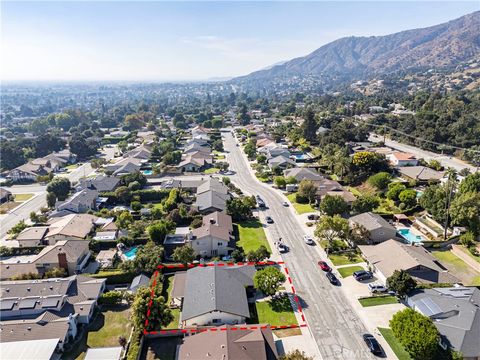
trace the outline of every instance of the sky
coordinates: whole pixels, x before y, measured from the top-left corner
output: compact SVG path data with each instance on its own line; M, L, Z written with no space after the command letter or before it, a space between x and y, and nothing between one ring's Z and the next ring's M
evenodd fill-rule
M448 21L480 9L479 1L440 1L378 1L366 2L358 1L318 1L314 2L282 1L249 2L245 1L194 2L134 1L65 1L61 2L47 1L1 1L1 13L0 80L46 80L68 81L117 80L144 81L201 80L244 75L279 62L306 55L324 44L345 36L360 36L383 35L409 29L429 26Z

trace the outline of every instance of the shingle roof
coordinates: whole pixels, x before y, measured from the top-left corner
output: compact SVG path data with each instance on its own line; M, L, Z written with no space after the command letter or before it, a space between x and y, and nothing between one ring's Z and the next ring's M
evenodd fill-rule
M371 231L377 229L384 228L393 229L395 228L391 225L384 219L380 215L370 212L366 212L354 216L349 219L349 222L358 224L364 226L367 230Z
M419 290L409 297L409 303L413 305L416 310L422 312L424 315L432 317L435 325L441 334L455 351L460 351L465 358L475 358L480 357L480 290L476 288L455 287L453 288L431 289ZM436 311L431 311L433 307Z
M181 316L182 321L187 320L212 311L220 311L232 314L246 317L250 317L245 286L253 286L253 275L256 269L252 266L245 266L246 269L238 270L239 267L234 267L224 268L216 266L212 267L198 267L188 270L186 275L184 301Z
M236 360L276 360L278 357L272 332L270 328L259 324L257 329L229 331L205 332L183 338L183 342L178 349L178 360L208 360L213 359Z
M83 239L91 232L94 227L94 224L98 217L88 214L72 214L59 218L55 218L49 222L50 226L46 238L54 236L62 235L66 237L75 237Z
M37 240L39 241L43 239L49 228L48 226L33 226L35 227L30 227L25 229L18 235L16 239L17 241L28 240Z
M359 248L370 263L380 270L385 277L391 276L395 270L409 270L421 266L430 270L415 271L414 275L420 282L451 283L455 283L459 280L441 267L436 259L422 246L417 246L407 245L392 239L376 245L360 245Z
M88 188L86 187L92 188L100 192L104 192L113 191L120 181L121 180L114 176L99 175L94 178L86 179L80 179L80 188Z
M284 172L284 177L289 177L293 176L298 181L300 181L304 179L311 180L319 180L323 179L323 176L313 169L309 168L301 168L297 167L297 168L286 169Z
M18 341L38 340L47 339L58 339L62 341L66 338L69 328L69 322L68 318L62 318L52 321L47 321L43 320L44 315L42 314L36 318L27 320L26 319L20 320L0 321L0 331L2 343Z
M423 166L405 166L407 167L402 167L398 169L400 173L411 178L424 181L433 180L438 180L444 177L444 172L440 172Z
M150 282L150 278L143 274L140 274L133 279L129 287L129 290L135 292L139 288L143 286L148 286L148 285Z
M197 195L195 204L200 211L211 208L214 208L223 212L226 208L226 203L230 198L230 194L222 194L215 191L207 191Z
M199 239L209 235L225 240L230 241L230 235L233 231L232 218L228 215L217 211L217 212L212 213L204 216L202 226L198 228L192 230L192 235Z
M5 359L28 360L51 360L57 347L59 340L57 339L46 339L40 340L34 339L36 340L26 340L14 341L3 343L0 349L0 358Z

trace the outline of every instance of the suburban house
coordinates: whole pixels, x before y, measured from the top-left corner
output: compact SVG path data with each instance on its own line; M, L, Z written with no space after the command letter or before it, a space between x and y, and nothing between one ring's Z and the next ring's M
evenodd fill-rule
M459 280L447 271L445 267L422 246L416 246L408 245L392 239L376 245L358 245L364 257L378 279L385 284L388 277L392 275L395 270L403 270L407 272L417 281L421 283L448 283L450 284L457 283Z
M106 287L106 279L96 279L81 275L74 275L66 278L55 278L39 280L30 280L6 281L2 282L0 301L2 305L0 312L2 320L9 320L21 318L35 317L48 311L58 317L66 317L74 314L78 316L78 323L88 324L92 317L99 297L104 291Z
M132 168L137 168L137 172L140 168L146 161L147 160L139 158L131 157L127 157L121 159L115 163L113 164L108 164L104 166L104 170L114 173L123 169Z
M130 151L129 151L123 155L126 158L135 158L147 161L150 159L152 151L144 145L142 145Z
M410 166L417 166L418 164L418 160L413 154L402 152L394 152L390 154L385 155L387 156L386 157L392 165L397 167Z
M193 229L191 232L192 236L189 242L190 246L194 249L197 254L203 257L226 256L234 249L232 242L234 239L233 232L232 217L226 214L217 211L210 214L203 216L203 222L201 227Z
M57 211L65 211L75 213L84 213L90 210L96 210L97 208L98 191L87 188L75 193L64 201L57 201L55 207Z
M317 189L316 193L316 197L319 201L323 197L329 192L334 191L342 191L344 190L343 186L339 183L337 181L324 178L314 181L313 182Z
M191 139L190 139L186 142L186 146L188 146L194 144L202 146L204 146L208 145L208 140L206 139L195 137Z
M95 259L98 264L99 264L101 268L112 267L114 263L114 262L118 257L118 252L116 248L110 248L112 249L100 250L97 254Z
M427 167L421 166L406 166L404 167L400 167L397 169L402 176L408 180L414 180L419 182L426 183L433 181L440 181L444 176L444 172L434 170Z
M172 298L181 299L182 306L181 317L181 323L183 327L199 326L206 325L239 324L244 323L250 315L247 298L253 288L253 277L256 270L254 266L246 266L224 267L214 266L212 267L197 267L175 274Z
M299 167L294 167L296 168L292 168L284 170L284 177L286 178L293 177L298 181L296 182L301 182L302 180L319 181L325 178L314 169L313 168Z
M295 166L295 162L288 157L287 157L283 155L279 155L272 158L268 159L268 164L270 168L273 168L278 167L282 169L285 169L290 166Z
M88 235L92 233L95 227L96 216L88 214L71 214L58 218L54 218L49 221L48 231L44 237L46 243L53 246L57 241L71 240L85 240Z
M18 247L34 247L43 245L45 242L45 236L49 230L49 226L35 226L31 227L28 227L18 234L15 240L18 242Z
M245 360L252 359L259 360L275 360L279 358L275 344L272 331L269 326L264 326L260 325L254 329L237 329L234 331L227 330L232 326L226 325L227 331L205 332L183 337L182 342L177 348L178 350L176 357L179 360L190 360L194 358L198 360L223 359L226 360Z
M260 138L262 139L257 139L256 144L256 146L258 149L268 145L271 144L275 144L274 141L268 138Z
M59 357L57 352L61 350L59 346L59 339L61 335L56 338L39 339L40 337L35 336L35 340L28 340L8 341L11 338L7 338L8 342L3 341L0 350L0 358L5 359L10 359L19 358L23 360L31 359L40 360L55 360Z
M210 176L207 180L197 187L195 204L199 212L206 214L217 211L225 211L227 202L231 197L228 191L228 187L223 184L219 179L211 177Z
M175 249L178 247L184 246L192 237L192 232L189 227L176 227L174 234L167 234L163 243L165 257L168 258L172 256Z
M82 275L55 279L35 280L8 281L2 282L0 302L2 306L0 312L1 317L0 326L2 336L1 343L17 342L22 342L26 347L30 341L55 339L55 351L62 351L65 344L77 336L78 324L87 324L91 321L98 299L105 289L106 279L93 279Z
M258 148L258 152L263 154L267 156L268 159L273 158L279 156L283 156L287 158L290 158L291 154L288 148L283 147L278 145L275 143L271 143L266 145L259 149Z
M383 218L379 215L371 212L367 212L365 213L359 214L349 218L349 222L352 227L355 224L360 225L366 228L369 232L369 242L375 244L380 243L396 237L396 229L391 225Z
M42 275L47 271L56 268L63 268L71 275L81 272L85 267L90 257L89 245L88 241L66 240L59 241L54 245L47 246L41 250L41 252L35 255L17 256L10 257L0 261L0 280L5 280L20 275L30 273L34 273Z
M212 151L209 145L201 145L195 142L192 143L188 144L184 150L183 149L183 154L190 154L199 152L204 154L206 155L210 155Z
M141 275L138 275L134 278L133 279L128 289L130 292L135 293L136 293L139 288L144 287L148 287L150 283L150 278L147 276L143 274L139 274Z
M200 151L193 151L195 152L190 152L184 155L182 161L175 167L180 168L182 172L197 172L202 171L209 167L213 164L213 157L211 154Z
M480 360L480 289L473 287L469 287L457 286L448 288L437 288L417 290L407 298L407 305L422 314L431 318L441 337L440 345L445 349L449 348L462 354L463 359L468 360Z
M80 190L88 188L93 190L97 190L99 192L110 192L114 190L119 185L120 179L114 176L109 176L99 175L93 178L79 179L79 185L77 186L77 190Z
M8 202L9 201L13 198L13 194L8 190L4 188L0 188L0 203Z

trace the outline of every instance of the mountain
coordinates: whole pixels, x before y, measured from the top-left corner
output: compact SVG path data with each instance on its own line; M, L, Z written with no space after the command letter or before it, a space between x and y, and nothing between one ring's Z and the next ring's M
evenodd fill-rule
M324 45L307 56L296 58L287 62L254 72L248 75L234 79L241 82L287 80L291 78L306 77L313 77L346 80L362 77L376 76L397 71L404 71L435 68L447 68L474 59L480 55L480 10L449 22L430 27L404 31L384 36L356 37L345 37Z

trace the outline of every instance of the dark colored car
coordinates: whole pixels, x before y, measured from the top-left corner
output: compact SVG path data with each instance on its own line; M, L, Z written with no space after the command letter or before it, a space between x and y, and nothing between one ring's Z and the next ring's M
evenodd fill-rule
M381 346L372 334L364 334L363 337L364 340L371 353L377 356L384 356L384 352Z
M360 270L353 273L353 277L358 281L361 281L371 279L373 278L373 274L369 271L364 270Z
M265 216L267 217L265 218L267 223L269 224L273 224L274 223L273 219L269 216Z
M311 214L307 216L308 220L318 220L320 218L319 215L315 214Z
M323 271L330 272L332 270L328 264L324 261L319 261L318 264Z
M327 272L326 275L326 276L330 283L334 285L338 285L339 283L339 282L336 276L331 272Z

